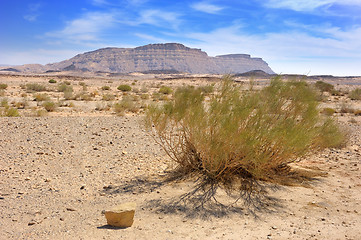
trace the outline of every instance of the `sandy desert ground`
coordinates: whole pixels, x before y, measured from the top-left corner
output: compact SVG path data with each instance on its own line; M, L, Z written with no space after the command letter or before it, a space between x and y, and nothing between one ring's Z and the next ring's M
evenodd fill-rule
M1 92L0 101L6 100L8 105L19 107L20 117L0 117L0 239L355 239L361 239L361 114L340 111L343 106L354 109L361 109L361 101L350 100L347 96L331 96L326 94L321 106L337 109L334 116L350 135L346 146L341 149L328 149L303 159L297 166L317 168L327 174L314 180L309 186L268 186L268 197L255 199L248 206L242 201L227 209L221 209L213 204L206 205L204 209L196 208L191 202L183 203L177 201L181 195L188 192L195 183L191 181L165 184L161 182L164 172L172 167L170 160L142 127L142 107L150 102L161 102L167 96L155 94L163 84L173 88L184 84L199 85L214 83L216 79L203 78L179 80L149 79L145 76L99 77L33 76L0 74L0 83L5 83L9 86ZM127 201L137 202L134 225L129 228L119 229L108 226L101 211ZM45 112L40 101L34 101L36 92L28 92L22 85L37 83L47 86L49 99L59 106L52 112ZM137 110L116 114L110 105L122 99L124 94L115 88L122 83L131 85L134 89L127 94L137 106ZM63 81L69 81L75 92L89 94L90 98L84 99L63 100L63 93L56 90L56 86ZM352 84L334 83L338 90L347 91L361 85L360 78ZM228 201L227 196L221 190L217 196L220 201ZM105 94L114 95L114 100L103 100ZM51 79L56 79L56 84L47 83ZM102 86L109 86L111 90L102 90ZM24 110L19 103L25 103ZM141 94L149 94L147 98Z

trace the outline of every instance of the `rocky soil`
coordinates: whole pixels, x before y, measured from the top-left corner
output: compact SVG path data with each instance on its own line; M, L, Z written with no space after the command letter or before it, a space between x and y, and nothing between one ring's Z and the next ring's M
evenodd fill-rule
M361 117L348 114L336 115L338 120L350 134L348 144L343 149L328 149L306 158L297 166L317 168L328 174L314 180L309 187L297 186L268 186L268 197L252 198L249 206L242 199L231 208L220 208L215 205L206 205L204 209L194 207L193 202L178 202L180 196L191 190L194 185L192 181L165 184L161 182L164 172L173 166L159 147L143 128L141 114L128 114L117 116L110 112L64 112L58 111L43 117L0 117L0 239L355 239L359 239L361 234ZM106 220L101 212L118 204L129 201L138 203L133 226L125 229L117 229L106 225ZM8 98L15 98L21 94L18 79L9 79L9 87L5 93ZM98 83L87 81L90 91L105 84L100 79ZM221 190L217 197L222 203L229 199ZM331 96L324 104L332 106L339 105ZM88 102L83 102L79 106L86 106Z

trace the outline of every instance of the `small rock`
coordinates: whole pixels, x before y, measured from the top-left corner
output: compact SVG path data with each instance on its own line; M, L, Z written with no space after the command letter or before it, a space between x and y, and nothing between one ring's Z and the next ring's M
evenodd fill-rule
M122 154L125 155L128 153L126 151L122 151Z
M132 202L128 202L123 204L122 204L115 207L109 210L104 210L104 214L107 220L108 225L110 225L116 227L123 227L123 228L127 227L131 227L134 221L133 219L135 213L136 203Z
M30 180L30 177L26 177L25 180L28 181Z
M28 225L29 226L35 225L37 223L33 220L29 222Z
M68 211L76 211L76 209L68 207L68 208L65 209Z

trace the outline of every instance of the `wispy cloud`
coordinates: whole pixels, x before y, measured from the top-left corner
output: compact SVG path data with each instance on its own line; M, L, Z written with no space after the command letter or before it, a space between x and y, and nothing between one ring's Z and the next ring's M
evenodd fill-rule
M164 11L156 9L150 9L142 11L141 10L139 18L135 21L132 23L136 25L143 24L148 24L160 27L167 28L177 28L181 22L182 21L178 18L182 15L181 14L176 12L172 12Z
M193 40L191 47L200 47L211 55L215 55L229 53L248 53L254 56L262 57L268 61L273 69L277 72L292 72L306 73L311 70L314 75L321 69L332 74L333 69L326 69L327 65L324 62L328 62L330 67L338 64L343 65L344 69L349 69L351 73L356 64L361 64L361 42L358 40L361 39L361 27L344 31L337 28L323 28L323 32L327 33L329 37L317 37L301 31L292 31L277 33L270 33L259 35L253 35L246 32L240 26L234 25L226 28L220 28L207 33L191 33L186 35ZM298 72L303 68L305 72ZM348 59L346 62L339 59ZM336 73L338 69L334 69Z
M134 35L144 40L153 41L151 42L158 43L164 43L168 42L168 41L162 38L156 37L148 34L140 33L135 33Z
M328 7L335 4L342 5L348 5L361 6L361 1L359 0L267 0L263 2L265 6L272 8L280 8L291 9L297 11L312 11L316 9L324 6Z
M26 21L32 22L36 21L40 14L41 3L34 3L33 4L29 4L28 7L27 14L23 16Z
M219 6L206 2L199 2L191 5L192 8L198 11L199 11L211 14L215 14L224 9L224 7Z
M65 40L66 41L68 40L78 42L91 41L95 41L99 40L99 35L105 30L113 25L116 21L114 13L92 12L88 12L81 17L67 22L65 27L61 30L46 33L45 36L48 37Z

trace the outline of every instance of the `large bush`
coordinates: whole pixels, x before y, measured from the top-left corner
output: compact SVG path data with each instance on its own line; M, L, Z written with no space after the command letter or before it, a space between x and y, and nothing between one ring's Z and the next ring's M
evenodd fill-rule
M327 147L334 147L342 143L343 136L331 119L320 115L317 109L316 93L304 82L284 82L278 77L272 80L269 86L259 91L241 91L227 76L220 87L210 99L206 101L205 94L200 88L184 87L176 90L172 100L162 105L154 105L149 107L146 117L146 126L153 131L155 138L165 151L177 164L176 172L189 176L196 174L202 176L204 180L226 186L244 179L271 180L277 179L277 175L287 173L287 164L293 162L311 151Z

